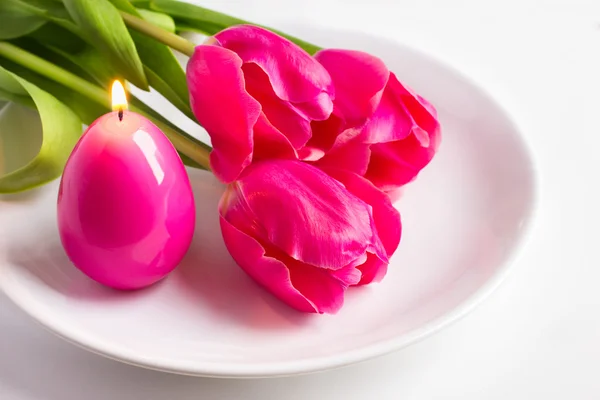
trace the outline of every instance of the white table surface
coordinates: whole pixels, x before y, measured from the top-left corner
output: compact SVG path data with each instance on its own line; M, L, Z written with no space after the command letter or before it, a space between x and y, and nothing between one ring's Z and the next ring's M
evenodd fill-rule
M357 29L393 39L428 52L449 63L492 92L518 122L534 151L540 175L541 197L533 234L504 285L470 315L434 336L404 350L365 363L315 375L271 380L217 380L177 376L130 367L80 350L44 331L0 294L0 400L70 400L291 399L403 399L476 399L600 399L600 223L600 128L600 1L591 1L377 0L362 1L354 0L196 0L201 4L281 28L285 21L308 22L332 28Z

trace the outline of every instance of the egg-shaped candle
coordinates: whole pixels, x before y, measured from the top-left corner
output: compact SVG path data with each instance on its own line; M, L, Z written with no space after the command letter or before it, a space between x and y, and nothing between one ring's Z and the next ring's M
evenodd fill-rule
M143 116L127 110L124 89L118 81L113 86L113 112L102 116L89 126L70 155L61 178L58 196L58 228L62 244L71 262L85 274L99 283L118 289L136 289L148 286L162 279L178 265L190 246L195 224L195 206L190 182L184 166L176 150L163 132Z

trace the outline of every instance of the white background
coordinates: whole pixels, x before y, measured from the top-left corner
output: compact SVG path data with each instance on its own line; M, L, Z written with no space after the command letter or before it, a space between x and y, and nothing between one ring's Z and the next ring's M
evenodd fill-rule
M489 91L516 118L533 150L540 177L541 198L532 236L504 285L473 313L438 334L397 353L354 366L315 375L273 380L220 380L183 377L144 370L114 362L73 347L43 330L0 295L0 400L85 400L278 399L379 399L383 400L470 399L600 399L600 190L600 1L587 1L389 0L300 0L296 1L272 0L196 0L200 4L283 29L287 22L307 22L330 28L354 29L393 39L429 53L460 70Z

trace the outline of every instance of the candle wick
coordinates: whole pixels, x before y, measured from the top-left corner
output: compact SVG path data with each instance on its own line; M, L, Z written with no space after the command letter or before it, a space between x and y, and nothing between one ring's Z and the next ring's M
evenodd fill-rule
M118 117L121 122L123 118L123 114L124 112L122 108L121 107L118 111Z

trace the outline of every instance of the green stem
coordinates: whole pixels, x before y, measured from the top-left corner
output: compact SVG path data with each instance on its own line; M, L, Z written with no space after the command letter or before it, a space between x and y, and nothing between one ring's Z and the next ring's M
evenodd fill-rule
M8 59L63 85L68 87L82 94L92 100L104 106L108 105L110 108L110 101L107 93L100 88L79 77L37 56L7 42L0 42L0 54Z
M0 55L35 72L82 94L91 100L105 107L111 108L110 100L106 91L84 79L37 56L7 42L0 41ZM177 149L206 169L210 170L209 163L209 151L201 145L183 136L162 122L155 119L146 113L133 106L130 109L152 120L166 135Z
M190 57L194 54L195 45L191 42L178 35L167 31L142 19L122 11L120 11L122 17L125 23L130 27L148 36L153 38L162 43Z

